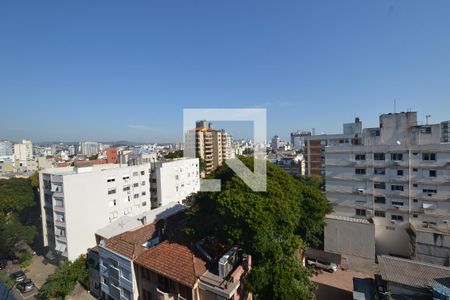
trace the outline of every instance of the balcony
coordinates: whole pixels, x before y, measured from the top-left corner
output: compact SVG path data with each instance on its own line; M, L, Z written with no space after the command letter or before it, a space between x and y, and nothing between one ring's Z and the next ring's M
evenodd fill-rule
M65 221L63 220L65 219L59 220L55 219L54 222L54 224L60 226L65 227L66 225Z
M61 235L55 234L55 238L60 241L67 242L67 239L65 235Z

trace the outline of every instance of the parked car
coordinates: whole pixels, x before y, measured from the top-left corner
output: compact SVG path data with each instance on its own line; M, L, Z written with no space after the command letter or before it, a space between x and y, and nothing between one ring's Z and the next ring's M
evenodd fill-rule
M26 293L32 291L34 287L34 284L31 279L25 279L17 284L16 288L22 293Z
M26 276L24 272L22 271L17 271L19 272L12 273L10 276L11 278L17 282L20 282L25 280L26 278Z
M308 265L313 266L314 266L317 268L318 268L332 272L336 272L338 268L338 266L334 263L330 263L313 259L307 259L307 261Z
M0 270L2 270L6 268L7 264L7 260L3 259L0 259Z

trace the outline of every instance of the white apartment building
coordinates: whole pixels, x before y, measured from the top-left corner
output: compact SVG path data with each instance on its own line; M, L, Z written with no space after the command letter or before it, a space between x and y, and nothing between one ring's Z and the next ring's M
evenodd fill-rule
M362 145L353 145L330 147L325 148L326 192L328 200L332 203L334 210L325 229L325 250L375 260L373 253L402 256L437 264L448 265L450 256L450 229L448 224L450 220L450 144L441 143L441 124L419 125L416 112L385 114L380 116L380 127L364 129ZM367 230L371 225L375 230ZM362 219L368 222L357 222ZM366 232L361 235L356 232Z
M33 159L33 146L31 141L29 140L23 139L21 144L14 144L14 159L23 162Z
M100 153L101 144L100 144L97 142L92 142L86 141L84 142L80 142L80 153L88 157L91 156L96 155Z
M6 140L0 140L0 158L3 157L9 157L13 155L13 145L10 141Z
M96 244L95 235L96 230L105 226L124 215L133 216L149 210L151 206L150 198L149 170L151 165L147 164L132 166L121 166L117 164L105 164L91 166L48 169L40 172L40 190L44 243L54 253L63 259L74 260L81 254L85 254L88 248Z
M163 206L171 202L177 202L182 203L189 196L199 191L200 189L200 177L199 158L183 158L169 161L159 162L152 164L151 186L152 198L152 208Z

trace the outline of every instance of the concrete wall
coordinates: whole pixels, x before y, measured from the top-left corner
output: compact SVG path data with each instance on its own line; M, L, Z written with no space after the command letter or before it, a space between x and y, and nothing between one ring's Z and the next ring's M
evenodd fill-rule
M325 235L325 251L346 255L346 254L375 260L375 229L373 224L360 223L326 218Z
M416 231L416 244L415 248L416 252L416 259L420 261L445 266L449 266L450 254L450 234L441 234L434 232L428 231L430 232L419 230L421 231Z

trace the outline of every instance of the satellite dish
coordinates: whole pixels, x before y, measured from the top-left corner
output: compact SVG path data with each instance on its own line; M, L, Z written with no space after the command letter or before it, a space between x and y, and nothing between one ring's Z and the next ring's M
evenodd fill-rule
M401 145L401 142L400 141L396 141L397 144L400 145Z

